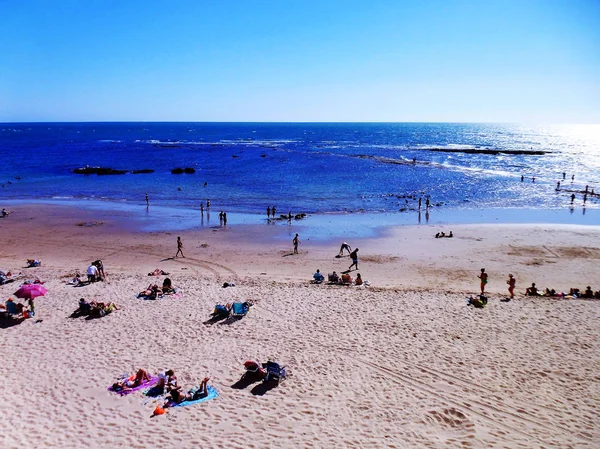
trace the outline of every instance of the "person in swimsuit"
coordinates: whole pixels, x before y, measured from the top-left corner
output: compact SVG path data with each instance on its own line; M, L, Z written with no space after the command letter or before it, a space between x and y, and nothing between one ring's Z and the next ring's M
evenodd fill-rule
M293 240L294 249L293 254L298 254L298 245L300 242L299 238L299 234L297 232Z
M510 275L509 273L509 279L506 281L508 285L509 285L508 290L510 294L510 298L513 299L514 299L514 289L516 284L516 280L511 273Z
M187 392L182 392L180 387L177 388L170 391L170 397L167 401L166 405L171 404L180 404L186 401L194 401L208 396L207 382L210 378L206 377L202 381L200 387L196 389L192 389Z
M180 236L178 236L177 239L177 251L175 257L178 257L179 254L181 254L181 257L185 257L182 250L183 246Z
M358 254L357 254L359 250L357 247L355 250L350 253L350 257L352 260L352 264L349 268L350 271L354 265L358 270Z
M141 385L145 382L151 381L151 376L143 369L139 369L135 375L123 380L113 383L112 389L116 391L126 391L137 387Z
M481 274L477 276L480 280L481 295L482 294L483 296L485 289L485 287L488 282L488 275L485 271L485 268L482 268L481 270Z

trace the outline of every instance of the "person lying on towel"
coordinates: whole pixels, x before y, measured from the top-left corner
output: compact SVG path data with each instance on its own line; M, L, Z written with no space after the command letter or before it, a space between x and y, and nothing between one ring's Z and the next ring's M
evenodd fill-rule
M111 388L115 391L126 391L138 387L144 383L151 380L151 376L145 370L140 368L135 375L129 377L123 380L115 382Z
M180 387L177 388L170 391L170 396L165 404L165 406L180 404L186 401L194 401L208 396L207 382L209 381L209 377L205 377L202 381L200 387L196 389L191 389L187 392L182 392Z

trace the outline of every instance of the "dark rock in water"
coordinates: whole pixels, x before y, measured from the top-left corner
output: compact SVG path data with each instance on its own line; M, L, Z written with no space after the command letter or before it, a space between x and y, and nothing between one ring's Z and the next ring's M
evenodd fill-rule
M197 171L193 168L189 167L184 168L178 167L179 168L172 169L171 172L173 174L182 174L184 173L188 174L192 174L196 172Z
M85 166L87 167L78 168L73 170L73 173L78 174L82 174L89 175L87 174L106 175L112 175L125 174L129 172L126 170L119 170L106 167L102 167L94 166L96 167Z
M240 157L238 156L234 154L233 156L232 154L232 158L236 158Z
M130 173L134 174L141 174L154 173L155 170L151 169L144 169L140 170L135 170Z
M439 152L454 153L477 154L482 154L497 155L501 154L514 155L543 155L548 152L541 150L499 150L491 149L469 148L455 149L457 148L427 148L426 151Z
M299 213L301 214L297 214L293 217L297 220L298 220L302 219L306 217L306 214L304 213Z

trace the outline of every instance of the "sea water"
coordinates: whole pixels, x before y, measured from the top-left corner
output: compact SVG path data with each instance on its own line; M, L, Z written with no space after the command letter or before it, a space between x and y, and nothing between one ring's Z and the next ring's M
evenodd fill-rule
M320 217L324 224L331 215L348 214L363 215L367 223L414 224L427 221L512 221L523 216L539 217L526 221L571 222L598 224L598 197L589 195L584 206L582 191L600 190L600 125L529 126L502 124L403 123L15 123L0 124L0 183L1 200L70 203L88 207L129 208L145 207L146 193L152 206L180 217L180 222L193 227L201 203L210 198L214 210L227 210L230 224L264 219L267 206L276 206L277 214L302 213ZM90 165L126 170L152 169L154 173L97 176L74 174L73 169ZM193 174L171 174L171 169L190 167L197 171ZM419 197L422 202L421 214L417 213ZM425 203L428 198L431 205L426 214ZM571 208L571 194L577 195Z

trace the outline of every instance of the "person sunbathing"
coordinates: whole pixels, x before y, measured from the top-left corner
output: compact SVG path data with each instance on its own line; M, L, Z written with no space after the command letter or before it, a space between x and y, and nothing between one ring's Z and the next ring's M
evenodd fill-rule
M110 313L115 310L120 310L115 303L111 302L106 303L102 302L91 301L90 304L91 308L89 314L90 316L95 317L102 317Z
M144 383L151 380L151 376L145 370L140 368L135 375L122 380L115 382L112 386L113 391L126 391L138 387Z
M162 270L158 268L156 268L153 272L149 272L148 275L149 276L156 276L165 275L169 275L169 273Z
M32 259L27 259L27 267L37 267L41 266L41 262L40 260Z
M141 291L138 295L138 297L147 297L150 299L155 299L159 296L163 294L163 292L161 288L156 284L150 284L145 290Z
M535 284L536 283L532 283L531 287L526 288L525 296L538 296L539 294L539 292Z
M545 297L552 297L556 296L556 292L555 289L552 289L546 288L544 294Z
M170 391L170 398L167 399L165 406L180 404L186 401L194 401L208 396L207 382L209 381L209 377L205 377L202 381L199 388L195 389L188 390L188 392L182 392L180 387L177 388Z

